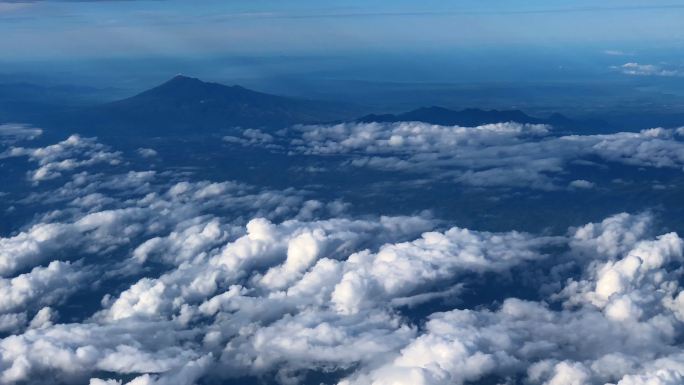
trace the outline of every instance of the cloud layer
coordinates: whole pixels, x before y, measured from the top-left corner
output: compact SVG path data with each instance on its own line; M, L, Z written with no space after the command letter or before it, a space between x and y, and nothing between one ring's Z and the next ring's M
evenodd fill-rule
M467 229L439 218L439 214L352 215L345 201L316 199L307 190L263 188L239 182L198 180L190 174L133 167L133 157L158 157L153 148L117 152L93 138L72 137L47 147L18 145L34 136L30 135L4 143L0 161L25 161L25 194L11 195L13 207L33 209L29 218L0 237L0 380L1 384L88 383L94 385L191 384L258 379L277 384L336 383L341 385L462 384L481 380L504 384L676 384L684 379L684 355L681 350L684 310L683 277L684 241L674 232L660 230L654 213L620 214L554 234ZM467 185L523 186L544 189L560 188L564 170L572 161L590 159L632 167L682 169L684 152L680 131L659 129L607 135L556 136L545 126L506 123L472 128L432 126L419 123L353 124L293 128L299 138L250 131L232 144L258 146L310 156L343 156L347 165L429 173ZM591 181L574 178L561 186L584 190L598 187Z
M684 138L680 130L657 128L633 132L596 135L557 135L550 126L512 123L492 124L476 127L440 126L417 122L393 123L343 123L335 125L299 126L286 131L276 141L270 134L268 142L262 142L262 135L251 132L244 138L230 137L229 142L249 146L259 146L275 151L284 151L290 154L339 159L342 166L372 169L398 173L412 173L473 187L529 188L543 190L596 187L591 180L577 181L567 180L565 176L571 166L580 164L607 167L617 165L684 170Z

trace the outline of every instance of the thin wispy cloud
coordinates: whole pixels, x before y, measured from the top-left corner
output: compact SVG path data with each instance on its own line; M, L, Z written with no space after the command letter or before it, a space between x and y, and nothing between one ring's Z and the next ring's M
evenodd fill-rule
M570 13L620 12L630 12L684 9L684 4L667 4L661 5L586 7L535 8L515 10L498 10L494 9L486 10L460 9L420 10L396 11L341 11L295 12L281 12L277 11L259 12L260 11L226 13L216 16L226 18L272 18L297 19L320 18L353 18L376 17L449 17L474 15L512 15Z
M608 49L601 52L606 55L609 56L634 56L635 54L634 52L612 49Z
M634 62L628 62L617 68L624 74L634 76L648 76L671 77L675 77L684 76L684 70L675 67L652 64L642 64Z

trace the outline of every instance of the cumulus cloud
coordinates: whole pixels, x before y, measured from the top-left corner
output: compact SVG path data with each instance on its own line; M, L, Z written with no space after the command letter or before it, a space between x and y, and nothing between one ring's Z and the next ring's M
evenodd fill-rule
M59 205L61 210L50 210L33 224L8 236L0 237L0 276L7 277L27 268L48 262L56 255L71 254L71 258L106 255L130 247L134 256L143 262L150 253L167 253L166 261L193 256L209 244L227 240L228 235L234 236L240 231L227 223L219 221L219 217L228 216L231 222L243 223L251 217L258 216L274 219L297 217L311 219L318 215L341 214L345 209L345 203L338 201L324 203L305 198L304 194L293 189L284 191L266 190L234 182L172 182L173 178L150 171L132 171L110 174L94 173L89 169L103 161L108 163L121 161L120 153L107 150L105 146L93 140L73 136L55 145L31 149L11 147L5 156L27 155L42 166L32 173L34 181L59 175L71 176L63 186L46 192L29 194L22 202L37 209L43 205ZM183 249L172 254L174 244ZM64 157L68 166L54 166L63 162ZM198 225L205 230L195 235Z
M153 158L157 156L158 154L156 150L149 148L138 148L137 151L138 155L139 155L144 158Z
M42 263L51 258L54 253L74 252L78 250L82 255L102 253L111 250L117 246L128 244L131 238L147 230L139 223L150 219L146 210L139 208L125 208L127 209L108 210L92 213L70 223L40 223L33 226L26 231L7 238L0 238L0 276L8 276L28 266Z
M548 126L511 123L490 124L478 127L446 127L417 122L394 123L345 123L327 126L299 126L293 130L301 136L291 141L290 152L320 156L333 155L344 155L348 165L398 172L412 172L431 175L475 187L525 187L548 190L558 189L561 178L570 162L599 157L602 161L644 167L684 169L684 142L675 138L678 131L659 128L633 133L626 132L602 135L578 135L556 136Z
M595 187L595 183L585 180L574 180L570 182L569 187L579 189L591 189Z
M330 367L342 369L373 362L400 349L415 337L416 328L394 312L392 300L417 294L434 292L436 288L465 273L503 272L512 266L545 257L539 249L562 241L562 237L537 237L522 233L488 233L456 228L443 232L427 232L412 242L392 242L416 236L435 225L429 219L384 217L374 221L337 219L308 222L290 221L276 224L260 218L250 221L243 236L226 242L215 223L188 227L185 236L166 238L165 249L186 256L172 262L178 267L158 278L143 278L117 296L103 299L104 308L87 323L49 326L49 322L42 322L40 328L27 331L12 343L22 344L21 351L34 352L55 328L68 336L54 342L62 355L74 357L71 362L60 363L34 362L30 352L21 356L7 355L4 375L14 382L40 370L56 370L64 376L87 375L93 368L120 373L170 373L181 369L185 363L210 354L219 359L217 364L236 376L277 371L283 382L295 380L297 371ZM111 338L112 328L128 329L132 339L140 333L140 323L160 326L166 324L167 341L161 346L159 341L130 348ZM111 336L106 345L89 339L102 334ZM77 353L90 345L99 347L91 356ZM187 241L189 249L182 248L191 233L198 234L200 241ZM166 350L176 352L172 361L161 358ZM189 341L198 339L196 333L204 336L200 345L195 346ZM93 336L73 339L71 332ZM177 351L177 346L189 344L186 351ZM188 325L205 325L192 332ZM20 361L29 363L17 369L14 364ZM212 242L201 241L207 234Z
M343 313L355 313L366 307L376 306L378 300L385 298L389 299L411 295L422 289L467 272L506 271L516 264L541 258L538 249L554 242L554 238L536 238L516 232L503 234L480 233L458 228L453 228L443 233L431 232L423 234L421 238L409 243L385 245L375 254L364 252L353 254L347 259L341 281L336 285L331 298L336 309Z
M93 138L83 138L77 135L73 135L62 142L42 148L34 148L12 147L0 154L0 159L4 158L24 156L28 156L31 161L38 163L39 168L33 171L29 175L29 179L36 182L57 178L61 176L63 171L70 171L82 167L100 163L113 165L117 165L121 163L120 153L109 151L106 146L98 142Z
M58 372L58 379L68 382L87 379L86 374L96 370L123 373L158 373L168 371L172 368L182 368L186 364L198 358L191 352L178 347L162 348L153 352L141 350L140 345L155 345L154 339L173 347L174 335L159 329L159 324L145 324L109 326L96 326L84 324L53 325L52 326L29 330L22 334L8 337L0 341L0 366L2 370L0 377L3 383L14 383L33 379L40 373Z
M224 136L223 140L228 143L237 144L244 146L255 146L264 147L273 150L282 150L284 147L280 144L276 142L276 138L272 135L257 129L249 128L242 131L240 136Z
M628 385L678 383L684 375L681 332L684 320L684 295L681 289L684 242L676 233L659 231L652 213L620 214L569 229L562 234L471 230L425 215L350 215L345 202L314 200L303 191L267 189L236 182L194 180L186 174L129 169L122 155L93 140L73 137L56 145L32 149L12 147L4 156L27 156L40 167L72 158L79 165L55 169L65 181L60 187L37 189L18 202L37 210L28 223L0 238L0 383L88 383L92 385L195 384L258 377L284 384L314 383L364 384L462 384L496 377L498 382L558 385L596 383ZM367 166L374 162L389 169L395 161L415 171L437 168L461 183L486 185L491 179L541 188L586 187L591 181L557 179L564 166L582 154L625 165L678 168L684 164L679 131L659 129L610 135L556 136L545 126L502 124L470 128L433 126L416 123L300 127L296 153L346 155ZM251 131L248 145L279 144L277 135ZM504 283L525 280L533 293L510 292ZM90 300L92 309L76 316L72 310ZM97 168L110 162L90 159L120 159L119 167ZM473 300L461 301L468 293L479 290Z
M672 299L680 297L681 289L678 284L681 277L682 240L672 232L652 239L633 240L634 228L643 218L634 219L624 215L577 230L581 239L624 246L619 251L612 247L596 249L598 258L585 264L584 278L580 281L569 280L561 293L566 300L563 310L552 310L546 304L509 298L497 310L455 310L431 315L424 331L384 365L366 372L360 371L340 384L457 384L478 380L490 375L513 378L522 373L531 384L561 384L616 383L622 384L675 383L682 375L683 366L677 340L682 321L678 305L673 306ZM621 226L626 234L616 234L615 229ZM593 230L595 236L586 238L587 230Z
M29 304L34 303L42 305L49 305L59 300L64 296L64 292L69 292L75 289L74 283L87 273L74 265L64 262L54 261L46 267L35 267L29 272L10 279L0 279L0 313L9 313L30 308Z
M27 140L31 140L36 138L42 135L42 129L37 128L24 124L13 124L0 124L0 143L6 144L10 144L18 141Z
M606 261L594 260L587 270L585 279L569 281L562 294L568 297L566 305L576 305L582 303L589 303L604 311L608 318L619 320L637 320L663 315L662 307L668 307L674 310L674 315L681 319L684 314L680 314L678 308L678 295L680 291L677 281L680 272L670 266L682 262L682 250L684 243L676 233L668 233L651 240L638 242L620 259L610 259Z

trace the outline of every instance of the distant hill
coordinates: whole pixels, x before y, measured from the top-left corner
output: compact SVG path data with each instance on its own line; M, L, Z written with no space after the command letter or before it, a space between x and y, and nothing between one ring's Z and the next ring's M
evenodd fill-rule
M363 122L387 122L416 121L440 125L455 125L469 127L502 122L512 122L536 124L549 124L555 127L565 128L569 129L579 125L578 123L560 114L554 114L547 118L540 118L532 117L519 110L489 110L475 109L453 110L441 107L434 106L432 107L426 107L399 114L367 115L357 120Z
M357 118L368 109L349 104L309 100L273 95L252 90L239 86L228 86L185 76L176 76L163 84L128 98L104 103L122 91L115 89L99 89L69 86L45 86L23 83L0 84L0 122L20 122L33 124L56 134L79 132L87 135L127 137L132 136L204 135L228 130L236 127L247 128L277 129L297 124L330 123L347 121L376 122L418 121L432 124L470 126L504 122L514 122L553 125L555 134L580 133L604 133L660 126L677 127L684 121L681 113L618 113L607 115L598 114L588 119L571 119L560 114L553 114L547 117L536 117L519 110L485 110L475 108L456 110L436 106L419 108L408 112L396 114L373 114Z
M348 118L354 114L349 107L332 103L297 99L273 95L250 90L239 86L228 86L216 83L205 82L198 79L179 75L156 87L129 98L89 108L72 113L69 119L71 123L100 135L126 135L131 134L142 135L191 134L209 132L236 127L253 128L279 128L301 123L317 123Z

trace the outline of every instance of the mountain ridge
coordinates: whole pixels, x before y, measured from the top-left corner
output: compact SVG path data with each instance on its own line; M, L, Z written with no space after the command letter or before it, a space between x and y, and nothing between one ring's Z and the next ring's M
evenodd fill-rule
M133 133L140 135L189 134L214 132L238 127L275 129L297 124L318 123L343 119L352 119L354 114L348 110L348 106L336 103L293 98L269 94L253 90L237 85L228 86L182 75L178 75L163 83L130 97L77 111L71 115L70 120L76 122L81 126L88 124L98 128L90 130L99 135L124 135Z
M439 106L431 106L429 107L422 107L406 112L398 114L370 114L357 119L357 121L364 122L389 122L416 121L425 123L451 126L455 125L468 127L505 122L515 122L525 124L547 124L561 128L573 128L578 123L556 112L547 118L539 118L530 116L520 110L487 110L475 108L468 108L460 110L454 110Z
M606 128L606 123L597 121L576 121L557 113L544 118L533 117L520 110L486 110L474 108L454 110L438 106L422 107L400 114L368 114L360 117L359 108L339 103L300 99L270 94L253 90L237 85L228 85L204 81L190 76L178 75L163 83L129 97L88 107L41 107L44 113L28 114L35 109L28 105L26 114L18 115L12 104L7 104L6 117L19 116L25 121L63 131L79 132L86 135L114 137L138 136L149 137L161 137L171 135L208 135L226 132L238 132L242 129L257 128L273 131L297 124L333 124L343 122L384 122L417 121L433 124L471 127L492 123L511 122L552 125L556 133L562 134L580 129L584 132L600 132ZM4 117L0 108L0 121Z

